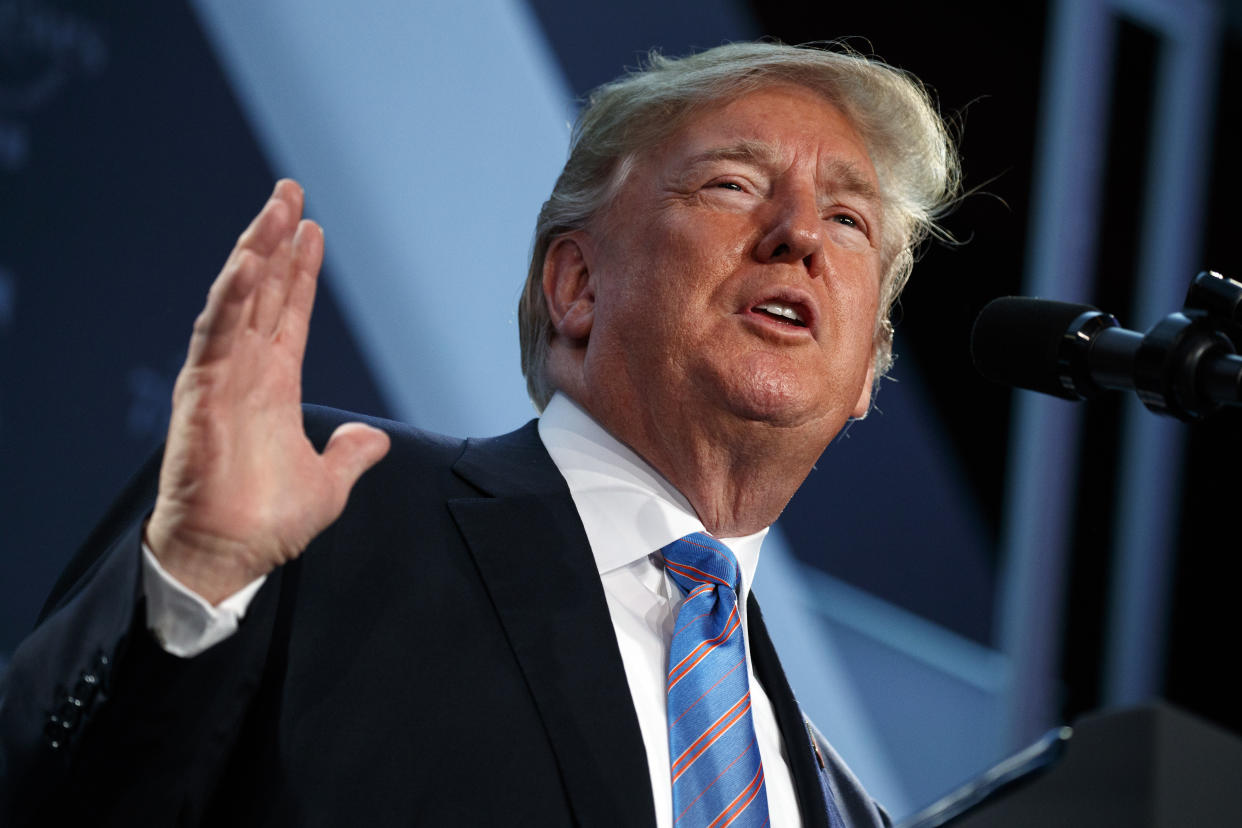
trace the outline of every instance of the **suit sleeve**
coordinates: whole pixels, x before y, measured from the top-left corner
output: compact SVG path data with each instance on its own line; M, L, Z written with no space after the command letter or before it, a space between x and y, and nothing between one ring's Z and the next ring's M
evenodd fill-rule
M159 462L157 456L130 485L55 586L37 629L20 645L0 683L0 825L58 824L75 816L88 816L93 824L195 825L206 807L252 697L261 682L281 580L279 572L262 588L237 635L199 656L186 660L165 653L147 630L141 590L141 531L153 497Z

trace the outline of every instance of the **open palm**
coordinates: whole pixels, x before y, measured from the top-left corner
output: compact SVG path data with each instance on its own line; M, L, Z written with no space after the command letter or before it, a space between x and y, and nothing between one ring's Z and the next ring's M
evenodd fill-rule
M172 414L155 510L146 528L146 540L166 571L214 604L303 551L312 539L338 517L357 478L387 452L390 440L383 432L359 423L344 424L335 432L321 455L304 434L301 409L301 370L323 247L323 233L316 223L302 218L303 192L295 182L282 179L256 218L241 236L209 292L207 304L195 323L187 358L175 384Z

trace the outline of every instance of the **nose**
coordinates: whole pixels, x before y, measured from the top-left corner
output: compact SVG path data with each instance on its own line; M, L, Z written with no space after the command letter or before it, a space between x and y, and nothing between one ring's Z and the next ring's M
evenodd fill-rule
M800 191L789 193L773 204L766 229L756 249L756 258L765 263L793 263L802 262L811 278L818 278L824 275L826 268L826 259L824 251L824 224L819 212L817 200L813 191Z

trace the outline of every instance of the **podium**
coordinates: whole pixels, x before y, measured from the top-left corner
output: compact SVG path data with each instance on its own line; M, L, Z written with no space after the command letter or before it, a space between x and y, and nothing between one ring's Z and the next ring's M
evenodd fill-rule
M1061 728L899 825L903 828L1156 828L1235 828L1242 825L1242 739L1166 704L1154 704L1130 709L1089 714L1069 728Z

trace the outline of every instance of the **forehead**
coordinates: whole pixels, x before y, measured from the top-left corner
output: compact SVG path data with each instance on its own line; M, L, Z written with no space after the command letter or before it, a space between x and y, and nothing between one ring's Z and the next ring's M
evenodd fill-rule
M864 139L843 111L816 91L790 83L779 83L763 87L740 96L708 104L689 115L673 134L661 142L639 162L648 161L654 167L682 168L693 164L733 158L776 166L795 163L812 163L823 173L855 179L852 183L864 189L876 189L876 174Z

